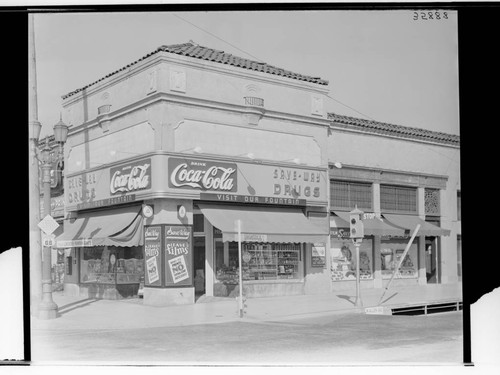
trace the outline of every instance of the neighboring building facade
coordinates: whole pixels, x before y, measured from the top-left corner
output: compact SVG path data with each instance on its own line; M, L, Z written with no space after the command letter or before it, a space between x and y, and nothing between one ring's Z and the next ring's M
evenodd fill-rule
M161 47L152 53L103 79L64 97L65 121L71 126L66 147L65 208L68 216L62 237L58 238L57 247L70 249L71 274L65 276L66 292L106 298L118 298L137 294L141 277L144 277L144 303L160 305L194 303L196 294L231 296L237 294L238 266L237 220L241 220L243 271L246 293L249 297L330 292L326 255L328 238L328 136L329 122L323 109L324 96L328 93L327 82L320 79L293 73L267 65L235 57L226 53L188 43Z
M342 217L356 206L366 213L365 238L361 247L360 264L363 287L384 287L392 276L394 268L401 256L416 225L422 224L392 285L423 285L429 283L457 283L461 276L461 226L459 214L460 194L460 152L458 136L338 115L330 112L331 128L328 147L330 166L331 253L332 285L333 290L352 287L353 279L349 254L353 247L347 238L349 227ZM335 162L341 162L342 168L335 168Z

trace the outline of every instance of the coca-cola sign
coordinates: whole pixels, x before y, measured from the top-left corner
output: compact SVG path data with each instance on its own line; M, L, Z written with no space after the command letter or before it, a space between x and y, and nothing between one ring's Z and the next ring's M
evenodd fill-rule
M199 160L180 158L169 158L168 164L169 176L169 187L174 188L180 188L197 189L205 191L220 191L233 192L237 191L237 166L233 163L216 162L203 160Z
M151 159L146 159L132 163L116 167L110 169L110 191L111 195L123 194L151 188Z

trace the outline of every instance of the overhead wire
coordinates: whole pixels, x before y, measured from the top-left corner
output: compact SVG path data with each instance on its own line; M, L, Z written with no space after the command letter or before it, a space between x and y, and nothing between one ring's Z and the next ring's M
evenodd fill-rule
M201 27L200 27L195 24L176 14L172 14L177 18L204 32L213 37L225 43L249 56L250 56L260 62L263 62L263 60L248 52L238 47L233 44ZM372 117L338 100L327 94L324 95L332 100L349 109L373 121L377 121ZM424 146L429 150L438 154L450 160L450 163L446 170L447 174L451 166L452 162L459 163L455 160L456 158L456 154L451 158L444 154L439 152L428 146Z

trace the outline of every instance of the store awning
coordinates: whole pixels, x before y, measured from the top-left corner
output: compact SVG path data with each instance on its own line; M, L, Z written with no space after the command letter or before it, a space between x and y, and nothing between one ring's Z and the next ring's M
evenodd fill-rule
M103 211L98 211L80 214L76 220L64 220L64 233L56 238L56 247L61 248L69 247L108 246L120 246L124 247L139 246L143 244L143 222L141 212L141 208L137 206L132 206Z
M416 216L412 215L388 214L383 214L384 218L389 222L394 225L404 228L408 230L412 233L416 226L420 224L421 226L419 230L418 235L432 236L449 236L451 230L447 230L433 224L429 223L422 219Z
M405 236L406 231L404 228L392 225L380 217L374 215L367 217L363 217L364 233L366 237L371 235L378 236ZM338 211L333 212L339 217L346 222L346 228L349 228L350 212Z
M303 213L300 209L275 208L263 207L226 206L206 204L198 204L199 207L203 214L212 225L222 231L223 237L223 241L238 241L238 234L236 221L241 220L242 242L269 242L292 243L304 243L325 242L328 232L325 228L321 228L310 221Z

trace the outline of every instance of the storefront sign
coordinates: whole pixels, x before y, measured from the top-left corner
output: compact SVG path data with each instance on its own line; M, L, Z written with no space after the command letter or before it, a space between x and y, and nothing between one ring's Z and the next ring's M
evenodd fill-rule
M350 238L350 229L348 228L331 228L330 231L330 236L342 239L346 238Z
M110 191L111 195L122 194L140 190L143 190L151 188L151 159L146 159L117 167L110 168Z
M216 162L212 161L200 160L181 158L169 158L168 163L169 182L169 187L174 188L184 188L204 190L221 191L226 191L233 192L237 191L237 166L233 163Z
M324 243L316 243L312 245L311 262L311 266L314 267L324 268L326 265L326 247Z
M126 203L135 201L136 199L135 193L134 194L126 195L110 198L95 201L91 201L77 204L77 210L81 210L85 209L101 207Z
M307 201L304 199L284 198L270 197L243 195L221 194L208 193L200 193L200 199L203 200L244 203L260 204L275 205L282 205L305 206Z
M161 270L161 226L150 226L145 228L144 237L144 256L146 267L146 271L145 286L161 286L160 272Z
M72 177L66 178L66 188L65 194L67 201L67 206L70 206L78 204L83 203L96 199L96 186L100 176L101 172L91 172Z
M192 228L190 227L177 225L168 225L164 227L164 242L165 264L167 265L166 274L166 285L184 286L190 286L193 284L192 265L193 260L192 237Z
M260 242L264 243L268 241L267 240L268 236L265 234L243 234L241 235L242 239L242 242ZM237 236L238 235L234 236L237 237Z
M92 239L80 239L78 240L61 240L56 242L57 247L60 248L82 247L92 247L93 245Z
M59 196L61 197L55 197L51 198L50 213L46 213L45 210L45 204L43 199L40 200L40 216L44 216L48 214L55 218L64 216L64 196Z

